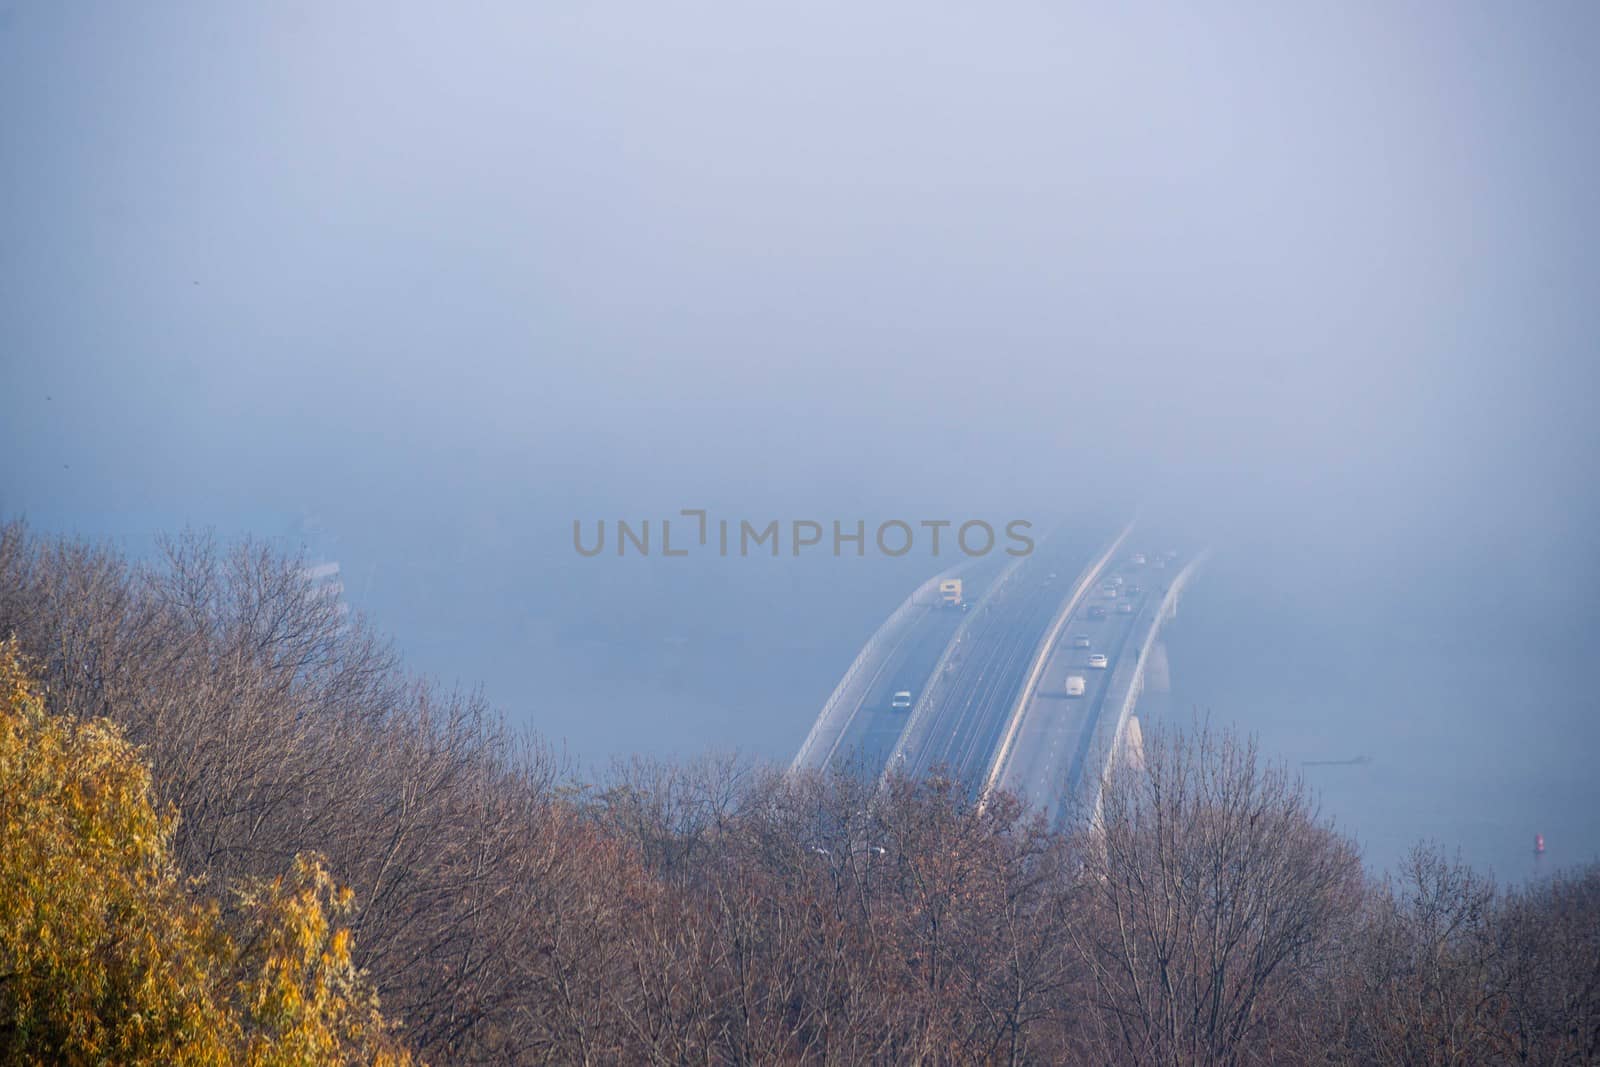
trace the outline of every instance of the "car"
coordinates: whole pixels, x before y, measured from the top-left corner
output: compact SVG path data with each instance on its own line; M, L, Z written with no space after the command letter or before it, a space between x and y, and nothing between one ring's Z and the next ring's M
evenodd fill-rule
M1136 566L1142 566L1146 564L1147 560L1144 553L1134 553L1131 558L1132 564Z
M894 693L891 702L891 708L895 710L909 710L913 705L913 700L912 693L907 690L902 690Z
M1114 583L1107 582L1101 586L1102 595L1108 598L1115 598L1118 594L1118 588Z
M1106 669L1108 666L1108 657L1103 653L1092 653L1088 658L1088 667L1096 669Z
M1107 616L1107 612L1105 606L1096 604L1089 607L1087 617L1092 620L1104 620Z
M1079 649L1089 649L1091 646L1091 640L1088 634L1079 634L1074 636L1073 641L1073 647Z
M1117 606L1117 611L1121 614L1127 615L1132 614L1134 610L1134 606L1132 602L1128 600L1122 600Z
M1143 588L1136 583L1128 585L1125 591L1125 595L1129 597L1137 597L1143 593Z
M1083 676L1073 675L1066 678L1066 695L1069 697L1082 697L1085 691L1086 681Z

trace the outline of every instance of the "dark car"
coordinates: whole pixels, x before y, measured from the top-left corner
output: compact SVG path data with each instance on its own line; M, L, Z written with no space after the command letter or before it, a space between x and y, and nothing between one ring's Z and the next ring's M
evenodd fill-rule
M1108 616L1105 607L1097 604L1091 606L1088 610L1087 618L1094 620L1103 620Z

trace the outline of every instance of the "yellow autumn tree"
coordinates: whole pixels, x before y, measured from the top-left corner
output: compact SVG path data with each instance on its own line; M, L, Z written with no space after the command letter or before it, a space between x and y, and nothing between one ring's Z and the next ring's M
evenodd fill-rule
M249 926L245 956L251 967L248 979L240 986L249 1034L245 1063L250 1067L298 1067L305 1064L363 1063L386 1067L401 1067L411 1062L409 1054L393 1040L375 995L351 960L351 932L334 921L350 912L355 903L350 889L337 885L318 857L299 856L288 875L242 894Z
M239 1039L214 981L216 963L228 950L215 910L189 901L169 855L174 820L151 804L149 771L112 724L50 716L26 678L14 643L0 644L0 1059L9 1062L226 1064Z
M350 956L349 930L337 924L353 903L316 858L301 857L285 877L241 893L242 938L230 938L215 902L199 896L178 870L169 848L176 817L153 804L150 770L112 722L51 715L29 680L14 641L0 642L0 1064L257 1065L261 1067L410 1063Z

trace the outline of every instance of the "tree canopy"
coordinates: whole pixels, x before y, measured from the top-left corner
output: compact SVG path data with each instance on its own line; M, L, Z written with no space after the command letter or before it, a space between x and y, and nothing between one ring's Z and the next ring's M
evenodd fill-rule
M223 905L181 872L170 850L178 816L153 801L150 769L114 723L51 714L30 679L14 640L0 644L0 915L0 1063L230 1065L403 1064L411 1062L350 955L351 933L340 921L352 910L351 893L337 886L319 858L306 854L278 879L237 887L227 904L235 922L224 922Z

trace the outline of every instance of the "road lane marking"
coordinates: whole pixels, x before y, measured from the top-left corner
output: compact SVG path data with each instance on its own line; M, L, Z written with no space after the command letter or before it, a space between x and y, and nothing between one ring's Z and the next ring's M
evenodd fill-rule
M1132 531L1137 520L1129 522L1102 555L1080 579L1055 623L1047 634L1040 648L1033 667L1019 694L1007 729L980 794L979 809L983 809L987 799L1002 775L1027 709L1031 702L1040 675L1054 651L1063 629L1111 559Z

